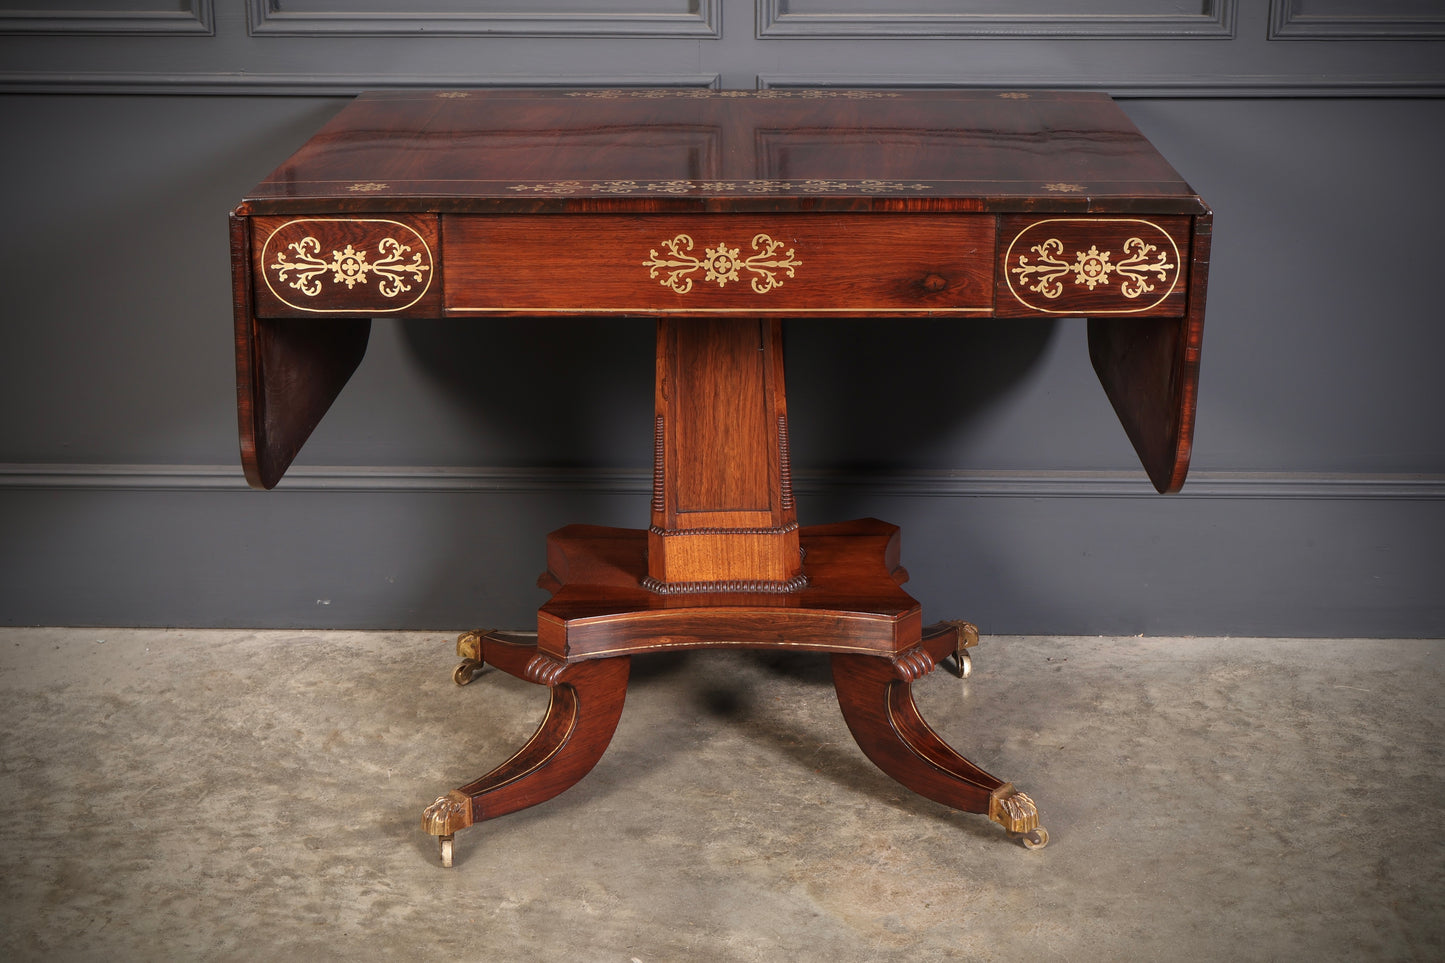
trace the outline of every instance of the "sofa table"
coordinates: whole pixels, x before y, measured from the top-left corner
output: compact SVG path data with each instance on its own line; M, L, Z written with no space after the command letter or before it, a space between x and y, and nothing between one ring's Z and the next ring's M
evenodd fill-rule
M916 792L962 811L986 814L1032 849L1048 842L1032 799L955 752L919 716L910 685L942 662L963 670L977 631L964 621L924 625L919 605L903 591L898 528L873 519L800 528L791 475L780 323L788 317L951 318L1087 317L1090 359L1155 488L1166 493L1182 486L1190 458L1212 215L1108 97L1090 93L804 89L737 91L668 88L399 91L361 95L250 194L230 216L239 421L243 467L252 487L273 488L364 356L372 317L458 318L628 315L656 319L656 360L653 487L646 530L574 525L550 534L536 633L470 632L458 639L460 684L484 663L549 688L552 698L537 734L502 766L433 802L421 819L450 866L456 830L551 798L583 778L605 751L622 711L632 655L728 645L828 653L842 714L862 751L882 770Z

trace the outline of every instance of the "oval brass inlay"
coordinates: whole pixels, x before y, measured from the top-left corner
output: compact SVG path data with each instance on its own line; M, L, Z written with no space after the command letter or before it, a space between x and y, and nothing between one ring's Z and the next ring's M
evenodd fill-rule
M1004 256L1005 276L1010 291L1019 302L1036 311L1058 314L1126 314L1147 311L1163 303L1178 286L1181 259L1177 245L1167 231L1150 221L1128 218L1055 218L1033 222L1018 233L1010 243ZM1109 239L1125 234L1122 244L1105 238L1099 227L1107 229ZM1068 291L1067 305L1061 307L1060 298ZM1110 249L1100 251L1101 243Z
M315 313L398 312L418 303L429 290L433 273L433 255L424 238L408 225L390 219L302 218L279 225L268 237L261 251L261 272L268 288L281 302L294 309ZM366 239L357 250L356 240L336 242L337 229L323 226L338 224L349 226L376 225L381 227L364 231ZM316 298L325 292L332 304L339 297L347 303L341 307L318 307L297 297ZM316 235L330 238L326 244L333 247L329 257L323 256L323 244ZM374 291L379 297L365 296ZM358 285L368 286L359 292Z

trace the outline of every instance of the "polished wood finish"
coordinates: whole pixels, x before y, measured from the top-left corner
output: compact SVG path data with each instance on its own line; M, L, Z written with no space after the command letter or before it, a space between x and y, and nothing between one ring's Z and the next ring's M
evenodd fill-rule
M233 253L237 282L237 367L242 393L313 393L307 415L271 431L265 420L242 426L246 474L257 487L273 486L334 393L299 386L338 378L328 355L355 353L357 325L315 330L319 345L274 345L270 371L252 363L255 317L337 317L342 313L409 316L569 315L963 317L1076 315L1100 319L1090 327L1096 369L1150 477L1161 491L1175 491L1187 475L1208 253L1209 209L1105 95L1073 92L889 91L476 90L378 92L360 96L237 207L253 258ZM299 253L286 249L314 236L313 259L338 263L348 244L374 262L392 257L393 296L381 292L381 274L348 286L343 271L313 274L297 290ZM738 269L736 281L708 281L708 268L718 247L783 268ZM1136 269L1156 262L1127 246L1136 238L1175 265L1162 273ZM1111 266L1134 257L1134 276L1100 270L1089 249L1109 253ZM1143 315L1185 319L1183 325L1135 325L1121 320ZM1047 261L1030 248L1057 239ZM379 249L388 238L409 250ZM424 270L405 274L420 253ZM268 390L272 370L286 383ZM1027 290L1041 282L1056 295Z
M1197 215L1207 207L1106 95L1086 92L955 90L859 91L509 90L371 92L356 99L247 196L240 209L244 214L320 215L338 213L697 213L948 212Z
M1183 313L1186 292L1191 218L1178 217L1040 217L1031 216L1000 216L996 316L1005 317L1048 315L1083 316L1178 316Z
M552 696L538 734L511 761L436 801L422 819L449 859L455 830L551 797L583 776L602 754L618 721L632 655L701 647L738 646L828 653L844 719L867 757L903 784L948 806L985 814L1035 849L1048 841L1032 799L952 750L919 716L910 686L946 658L965 671L977 631L963 622L924 626L919 605L904 592L898 529L876 519L801 528L792 483L780 320L790 317L958 318L1087 316L1091 361L1153 484L1164 492L1183 484L1191 448L1209 254L1210 211L1105 95L1010 91L473 90L381 92L360 96L245 199L232 215L232 247L242 459L251 485L272 487L360 360L370 317L630 315L657 319L653 492L648 530L570 526L549 535L536 639L472 632L459 639L459 684L487 664L550 688Z
M988 259L994 245L994 218L983 215L941 215L923 220L906 214L726 214L699 221L696 215L456 215L443 218L444 243L455 266L447 272L446 314L460 316L647 313L693 315L742 312L772 316L903 316L989 313L994 298ZM543 281L517 266L575 259L585 257L585 269L565 272L565 280Z
M253 262L256 266L255 311L259 317L305 317L360 314L384 316L435 318L442 313L441 286L435 283L439 229L437 217L394 215L381 217L252 217Z
M1184 484L1191 456L1202 341L1213 215L1202 215L1192 219L1190 282L1184 317L1176 319L1150 319L1121 316L1089 318L1088 341L1092 364L1152 483L1160 493L1176 493Z
M238 423L243 471L251 487L273 489L361 361L369 339L371 318L316 317L302 323L282 323L256 316L252 298L250 242L251 219L232 216L231 227Z
M824 652L895 654L917 643L922 624L920 605L899 587L908 576L899 563L899 533L897 527L872 519L803 528L799 534L809 580L806 587L790 592L724 590L670 595L646 590L647 534L640 530L573 525L548 536L548 569L539 584L555 594L539 611L539 648L548 655L570 661L636 653L728 645Z
M547 686L552 691L544 718L532 738L510 758L485 775L437 799L423 814L423 828L433 835L450 837L459 829L545 801L565 791L590 772L607 748L622 713L630 667L629 657L566 664L537 653L534 646L488 633L481 639L478 662L500 668L524 680Z
M799 587L803 578L796 507L792 489L780 322L725 318L658 321L655 391L654 480L646 587L653 592L671 594L718 590L787 591Z

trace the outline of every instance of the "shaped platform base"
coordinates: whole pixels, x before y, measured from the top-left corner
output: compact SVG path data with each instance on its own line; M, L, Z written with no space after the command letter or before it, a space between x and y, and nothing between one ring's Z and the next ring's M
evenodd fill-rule
M453 679L464 685L485 665L551 688L551 701L538 731L521 750L488 774L437 799L422 816L423 830L439 838L443 863L451 866L454 833L467 826L545 801L573 785L590 771L608 746L623 709L632 653L733 646L826 652L831 655L837 697L849 729L867 757L901 784L931 799L963 811L987 815L1032 849L1048 842L1032 800L955 752L924 722L912 698L911 684L948 659L964 674L978 631L965 622L943 622L923 629L919 605L900 588L908 575L898 564L898 529L870 519L801 530L808 586L792 593L717 592L662 595L645 589L647 532L572 525L548 536L548 570L540 582L555 594L540 611L538 635L490 631L465 633L458 640L459 665Z

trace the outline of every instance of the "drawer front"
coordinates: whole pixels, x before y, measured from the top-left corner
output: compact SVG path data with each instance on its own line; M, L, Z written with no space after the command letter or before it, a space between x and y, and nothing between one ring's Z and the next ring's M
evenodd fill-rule
M397 215L342 217L257 217L252 219L253 267L256 315L260 317L286 317L338 315L394 315L432 318L440 314L441 286L436 217Z
M1000 219L997 314L1006 317L1044 314L1082 316L1126 315L1183 316L1189 251L1189 217L1132 218L1126 217L1067 217L1008 216Z
M984 215L808 214L599 215L455 215L442 218L443 241L449 258L445 308L450 315L569 313L853 315L988 314L993 307L994 218Z

